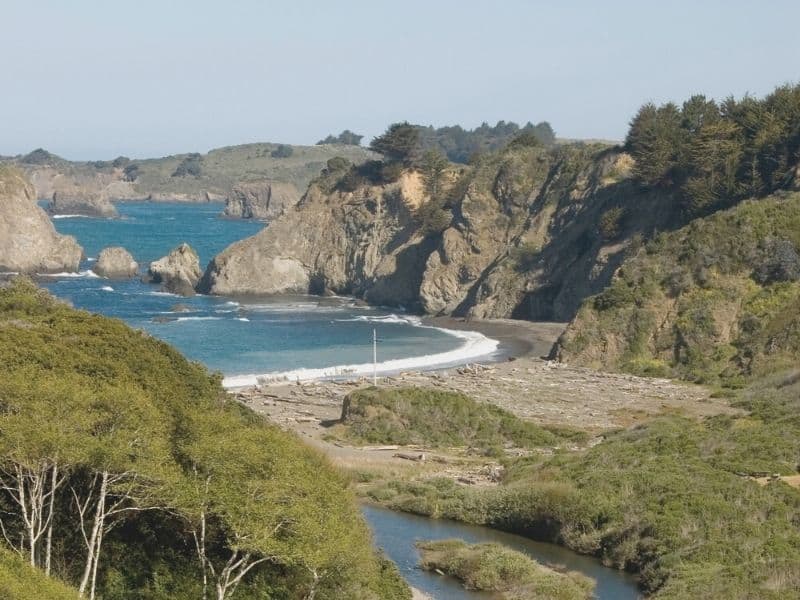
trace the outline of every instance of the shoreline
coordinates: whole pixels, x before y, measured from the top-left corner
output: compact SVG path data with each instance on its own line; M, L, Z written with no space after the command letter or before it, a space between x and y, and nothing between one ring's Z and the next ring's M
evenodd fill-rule
M539 323L506 319L483 319L469 320L450 317L427 317L418 319L415 326L438 329L463 341L460 346L452 350L433 354L386 360L378 363L376 374L382 378L395 376L408 371L434 372L461 367L477 362L489 364L531 356L540 357L549 353L552 346L565 327L564 323ZM372 362L311 368L302 367L286 371L227 375L223 380L223 386L230 391L283 383L341 381L358 380L371 377L374 369Z
M549 354L554 344L566 327L568 323L550 322L538 322L510 319L470 319L461 317L440 316L436 317L423 317L422 324L448 330L477 332L500 343L492 360L484 362L501 362L510 358L521 358L525 357L544 358Z

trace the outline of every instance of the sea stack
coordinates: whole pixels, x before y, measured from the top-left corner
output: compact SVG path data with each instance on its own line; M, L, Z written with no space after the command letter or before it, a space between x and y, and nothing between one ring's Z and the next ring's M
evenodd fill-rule
M91 270L98 275L111 279L126 279L134 277L138 271L138 264L130 253L124 247L108 247L101 251L95 264Z
M81 185L73 181L63 180L57 180L55 189L48 207L48 213L56 215L80 215L93 217L110 218L118 217L118 213L115 207L111 202L105 189L98 191L95 186Z
M202 274L197 253L186 243L182 243L166 256L150 264L148 271L150 281L154 283L160 283L164 291L186 296L194 295L196 286Z

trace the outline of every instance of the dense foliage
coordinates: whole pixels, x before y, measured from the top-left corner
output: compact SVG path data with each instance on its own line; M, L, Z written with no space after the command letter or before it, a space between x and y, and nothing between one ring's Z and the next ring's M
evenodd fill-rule
M788 186L795 176L800 156L800 85L778 87L762 100L747 96L738 101L730 97L720 104L701 95L693 96L680 107L673 103L657 106L651 103L642 106L632 121L625 144L636 161L635 173L645 185L678 189L688 212L693 215L704 214L729 206L743 198L763 196Z
M762 485L746 475L765 473L795 474L800 450L800 375L796 372L749 387L735 404L747 413L712 418L700 423L680 417L661 417L627 431L608 434L603 442L583 452L509 460L506 477L498 488L465 487L443 478L407 482L393 481L376 484L368 493L374 500L404 511L483 524L561 543L575 550L599 556L609 565L641 572L642 587L660 599L706 598L715 600L796 598L800 593L800 491L779 480Z
M390 125L386 132L372 141L369 148L382 155L388 160L401 161L409 164L419 160L426 151L433 151L444 156L450 161L464 164L474 161L479 155L501 149L509 145L534 145L538 144L549 146L555 143L555 135L549 123L542 122L535 125L528 123L521 127L513 122L499 121L494 127L485 123L472 130L465 129L457 125L438 128L415 125L404 122Z
M364 136L355 133L347 129L346 129L337 136L330 135L316 143L318 145L329 144L352 145L359 146Z
M284 144L280 144L269 153L272 158L288 158L292 156L294 151L293 146Z
M469 447L479 451L501 454L504 445L526 448L555 445L560 441L557 436L494 405L478 402L460 393L424 388L410 388L388 389L372 387L350 393L345 399L342 418L348 438L365 443L400 444L422 444L441 447Z
M202 173L202 156L198 153L192 153L184 157L171 175L173 177L199 177Z
M440 541L427 541L416 543L421 553L421 568L425 570L436 570L459 579L468 590L500 592L499 599L504 600L586 600L592 597L594 582L586 576L573 572L561 573L543 566L524 554L495 543L468 544L460 540L444 540Z
M250 598L408 598L408 590L393 567L374 556L366 528L343 481L319 454L226 397L216 375L209 375L202 366L187 361L169 346L114 320L70 309L23 279L0 291L0 361L5 368L0 383L0 514L4 543L32 565L75 585L83 596L111 599Z

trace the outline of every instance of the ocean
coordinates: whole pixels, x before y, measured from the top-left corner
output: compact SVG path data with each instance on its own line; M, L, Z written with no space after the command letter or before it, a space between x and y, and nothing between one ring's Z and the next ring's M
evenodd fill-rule
M224 374L226 387L255 384L258 377L295 380L372 374L373 330L378 334L378 373L462 364L476 358L488 358L497 352L498 343L476 332L452 331L425 325L421 319L395 308L368 307L344 297L324 298L314 296L226 297L199 295L188 299L159 291L158 286L137 280L114 281L96 277L89 269L102 248L114 245L124 246L146 271L147 265L185 241L198 252L203 268L212 257L234 241L253 235L263 227L264 223L220 218L222 204L118 202L119 220L72 216L57 216L52 219L59 232L75 236L87 255L79 273L49 276L41 280L55 295L68 300L76 307L120 319L171 344L188 357Z

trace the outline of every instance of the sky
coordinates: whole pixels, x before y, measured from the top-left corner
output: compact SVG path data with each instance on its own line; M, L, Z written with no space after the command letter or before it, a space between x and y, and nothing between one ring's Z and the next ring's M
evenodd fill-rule
M796 0L593 1L353 0L260 0L126 0L0 0L0 68L4 75L0 95L0 155L16 155L40 147L73 160L153 157L256 141L307 144L347 128L365 135L365 143L395 121L474 127L485 121L550 122L559 137L622 139L637 108L646 101L680 101L697 92L720 99L730 95L764 95L779 84L800 82L800 3Z

